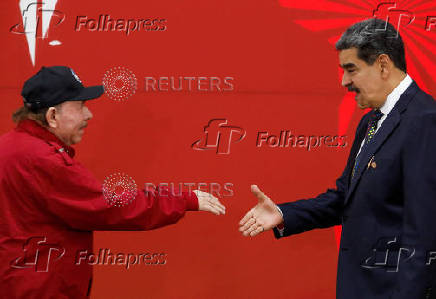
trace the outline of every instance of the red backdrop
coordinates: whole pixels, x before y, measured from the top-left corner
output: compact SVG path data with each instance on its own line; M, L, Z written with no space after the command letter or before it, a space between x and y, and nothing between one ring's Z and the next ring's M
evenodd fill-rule
M0 94L2 105L0 112L0 134L12 129L11 113L22 104L20 94L23 81L45 65L67 65L72 67L86 85L100 84L105 72L116 66L122 66L132 71L138 79L138 89L134 95L120 103L105 96L88 104L94 115L82 142L76 146L78 159L100 179L117 172L128 173L141 188L146 182L232 183L234 196L221 198L227 209L227 215L218 217L203 213L189 213L178 224L153 231L141 232L96 232L94 247L127 253L165 252L167 263L161 266L133 266L127 270L121 266L95 266L92 298L335 298L338 228L316 230L278 241L269 232L254 238L244 238L238 231L238 221L257 201L250 191L250 184L256 184L277 203L315 196L332 186L344 167L357 124L363 113L340 85L340 75L334 43L343 31L352 23L372 16L379 1L294 1L248 0L234 1L167 0L155 1L57 1L47 38L41 38L40 27L35 40L35 64L31 59L19 2L8 0L0 3L0 39L2 43ZM426 29L427 16L436 15L433 1L397 1L397 7L413 13L415 19L400 30L406 44L409 73L428 92L435 94L436 26ZM144 77L232 77L233 91L145 91ZM258 131L278 135L285 129L299 135L346 135L347 147L320 146L309 151L298 147L255 147ZM229 125L242 128L247 135L239 142L233 142L229 154L217 154L215 150L196 151L190 145L204 136L203 129L211 119L227 119ZM103 13L114 19L165 19L165 30L154 31L114 32L75 30L77 16L97 19Z

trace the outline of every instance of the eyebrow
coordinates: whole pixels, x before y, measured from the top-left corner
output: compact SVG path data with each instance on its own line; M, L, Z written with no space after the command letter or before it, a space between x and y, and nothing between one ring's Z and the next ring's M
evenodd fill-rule
M345 63L347 64L339 65L339 66L344 69L346 68L350 68L357 67L354 63Z

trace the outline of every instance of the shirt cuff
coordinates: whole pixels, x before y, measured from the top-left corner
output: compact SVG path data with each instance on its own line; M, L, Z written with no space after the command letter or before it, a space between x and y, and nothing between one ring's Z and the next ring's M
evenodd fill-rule
M193 192L184 192L184 195L186 203L186 210L189 211L198 211L199 207L198 199L195 193Z
M283 222L276 226L277 231L280 237L283 237L284 233L284 228L285 230L284 223L284 217L283 213L279 207L279 206L276 205L277 210L280 212L281 216L282 216Z

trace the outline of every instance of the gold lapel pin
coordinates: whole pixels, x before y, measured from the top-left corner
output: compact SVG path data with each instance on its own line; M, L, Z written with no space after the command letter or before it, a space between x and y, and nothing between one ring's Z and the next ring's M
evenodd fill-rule
M368 163L367 168L368 170L370 166L371 167L375 169L377 166L376 162L374 161L374 157L373 155Z

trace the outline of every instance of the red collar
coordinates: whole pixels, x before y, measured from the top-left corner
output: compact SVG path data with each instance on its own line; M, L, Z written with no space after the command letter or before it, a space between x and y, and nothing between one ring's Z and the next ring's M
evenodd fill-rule
M17 126L17 130L25 131L26 132L49 143L53 142L57 144L67 152L70 157L73 158L75 154L75 149L67 145L63 142L55 135L39 124L33 120L27 119L19 122Z

